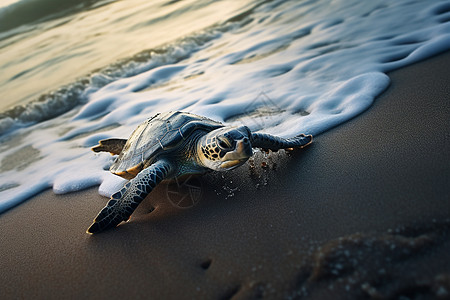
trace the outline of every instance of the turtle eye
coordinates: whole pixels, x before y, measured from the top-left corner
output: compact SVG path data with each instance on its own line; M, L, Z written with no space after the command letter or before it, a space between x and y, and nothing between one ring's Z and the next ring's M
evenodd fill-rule
M230 149L232 148L231 143L228 141L229 140L223 137L219 137L218 140L218 146L221 148L227 150L225 149Z

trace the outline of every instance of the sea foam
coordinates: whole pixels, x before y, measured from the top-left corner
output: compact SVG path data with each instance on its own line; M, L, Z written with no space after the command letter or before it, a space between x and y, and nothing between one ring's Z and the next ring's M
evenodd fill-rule
M15 131L3 135L0 146L2 166L0 170L0 211L4 211L50 186L57 193L65 193L99 185L101 195L109 196L123 184L124 180L109 173L108 168L115 158L106 154L94 154L89 149L100 139L112 137L128 137L138 124L159 111L182 110L206 116L229 125L245 124L255 131L262 131L288 137L303 133L317 135L356 116L371 106L375 98L389 86L389 79L386 73L450 49L450 1L373 1L341 0L321 1L272 1L256 5L247 13L185 39L174 43L163 59L158 61L153 57L124 68L117 68L117 73L128 72L128 76L111 76L104 72L93 75L82 93L83 101L62 115L47 121L28 126L16 126ZM6 161L18 161L33 154L32 158L27 164L7 165Z

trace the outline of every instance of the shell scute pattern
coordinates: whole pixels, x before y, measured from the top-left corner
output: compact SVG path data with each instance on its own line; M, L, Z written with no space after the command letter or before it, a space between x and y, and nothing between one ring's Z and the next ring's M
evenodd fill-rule
M128 139L121 153L111 167L110 171L120 176L130 179L134 177L144 167L152 164L157 155L170 149L173 149L180 145L185 139L189 138L190 134L200 126L206 127L210 130L224 126L220 123L207 118L180 112L169 112L162 114L158 114L138 126ZM197 121L199 125L195 125Z
M111 167L111 172L130 180L123 188L113 194L107 205L98 215L89 229L87 233L96 233L116 226L121 222L127 220L143 199L164 179L194 173L201 173L208 169L217 170L229 170L245 163L252 154L252 146L264 149L270 149L275 151L281 148L304 147L312 142L312 136L299 135L293 138L286 139L262 133L252 133L248 127L226 127L218 122L188 113L178 112L171 112L157 115L139 125L127 140L123 139L110 139L100 141L100 145L93 148L94 152L107 151L118 155L118 149L123 149ZM194 155L198 155L198 159L192 159Z
M170 147L172 141L179 135L178 140L180 137L184 140L184 137L181 131L181 127L185 124L184 123L180 124L176 127L175 128L173 123L169 120L165 120L167 121L162 124L164 124L165 130L160 137L156 137L163 151Z

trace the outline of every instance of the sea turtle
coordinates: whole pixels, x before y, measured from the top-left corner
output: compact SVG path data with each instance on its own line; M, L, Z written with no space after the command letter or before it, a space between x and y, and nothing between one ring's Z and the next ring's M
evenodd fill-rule
M233 127L228 127L219 122L200 116L185 112L176 111L158 114L140 124L127 140L123 139L112 139L100 140L98 145L91 149L95 152L105 151L118 156L110 168L112 173L130 180L122 189L112 195L110 200L97 216L87 232L92 234L111 228L128 219L139 204L162 180L189 174L201 174L210 169L218 171L230 170L244 164L253 153L252 147L275 150L290 148L302 148L312 143L312 136L301 134L293 138L286 139L262 133L252 133L247 126Z

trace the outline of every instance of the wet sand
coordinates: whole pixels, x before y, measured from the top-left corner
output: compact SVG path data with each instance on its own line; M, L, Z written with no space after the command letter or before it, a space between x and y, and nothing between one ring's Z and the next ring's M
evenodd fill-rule
M67 195L54 195L52 191L45 192L0 216L0 294L2 299L78 299L82 298L209 299L301 298L314 299L409 298L432 299L450 297L450 101L450 52L389 74L393 83L377 100L371 109L354 119L317 137L309 148L288 155L283 152L266 156L258 153L252 169L247 166L225 174L208 174L194 183L194 207L187 209L176 208L172 185L162 184L141 204L129 222L102 234L91 236L85 233L93 218L108 200L98 195L96 188Z

